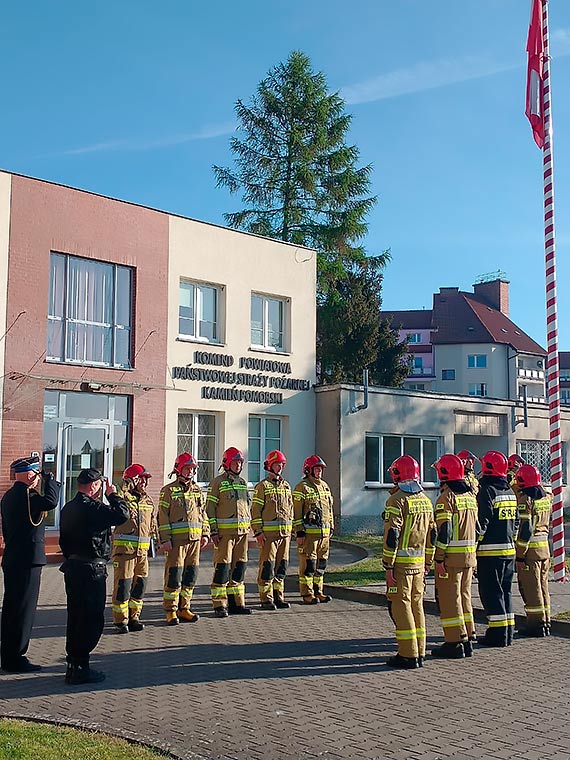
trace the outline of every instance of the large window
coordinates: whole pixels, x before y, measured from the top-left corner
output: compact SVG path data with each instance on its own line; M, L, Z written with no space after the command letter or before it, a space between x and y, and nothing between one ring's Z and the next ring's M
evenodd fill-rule
M467 364L468 368L487 368L487 355L468 355L468 360Z
M537 467L540 471L542 481L547 484L551 483L550 452L550 441L522 440L517 442L518 454L523 458L526 463ZM567 484L567 457L566 442L562 442L562 471L563 483Z
M278 418L249 415L247 460L248 468L248 481L253 484L259 482L265 475L263 468L263 463L267 454L271 451L277 449L282 450L282 420Z
M468 383L468 395L471 396L483 397L487 396L487 383Z
M436 471L431 467L438 459L438 438L429 438L387 435L367 434L365 442L365 480L367 484L392 484L392 479L388 470L393 461L401 455L411 455L420 464L420 475L422 482L436 483Z
M219 288L215 286L184 281L180 281L179 311L179 335L196 340L218 343L220 339L219 332Z
M66 362L123 368L132 366L132 331L133 281L131 268L52 252L50 259L50 281L48 315L48 333L46 357L48 361Z
M216 416L212 414L204 414L188 412L178 412L177 454L184 452L192 453L198 462L197 483L209 483L214 477L216 473Z
M252 294L251 301L251 346L278 351L285 351L285 304L283 300L262 295Z

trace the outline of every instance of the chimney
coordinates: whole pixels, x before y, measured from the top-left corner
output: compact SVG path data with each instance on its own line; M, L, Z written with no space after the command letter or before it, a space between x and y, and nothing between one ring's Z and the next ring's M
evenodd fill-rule
M507 317L509 316L509 281L500 277L491 281L475 283L473 287L474 294L486 302L492 307L498 310Z

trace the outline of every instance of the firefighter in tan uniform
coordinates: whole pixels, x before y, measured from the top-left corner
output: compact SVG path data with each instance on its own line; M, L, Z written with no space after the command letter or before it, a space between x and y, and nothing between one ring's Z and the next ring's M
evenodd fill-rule
M464 469L464 479L473 494L476 496L479 489L479 481L474 471L474 465L475 461L479 461L477 456L470 451L465 449L458 452L457 456L462 462Z
M435 544L435 580L441 621L446 642L430 652L436 658L458 659L472 656L475 633L471 595L471 589L476 559L477 533L477 501L464 477L464 469L461 460L453 454L445 454L433 465L437 472L442 489L435 506L437 537Z
M123 474L123 486L118 495L124 500L129 508L130 516L126 522L116 527L113 536L112 558L114 573L112 608L114 623L120 633L137 632L143 630L144 625L139 621L143 605L143 597L149 572L148 555L151 539L157 539L156 509L151 498L146 492L147 483L151 475L142 464L135 463L127 467Z
M295 486L293 493L294 517L293 526L296 532L299 560L299 581L300 593L304 603L308 605L331 602L331 597L323 593L324 575L329 555L330 539L334 528L333 499L329 486L322 478L326 463L317 455L312 455L305 460L303 466L304 479Z
M436 533L432 504L420 485L420 472L418 462L408 454L396 459L389 468L395 487L391 489L384 513L384 530L383 563L386 570L387 595L390 605L390 613L395 625L398 653L387 660L388 665L395 668L412 669L422 666L425 655L426 635L423 601L425 589L425 578L432 564Z
M508 464L507 477L510 486L516 494L517 488L517 482L516 475L518 470L521 466L525 464L524 459L517 454L513 454L508 457Z
M262 609L271 610L289 608L290 604L284 600L284 583L289 561L289 555L293 515L293 505L291 488L288 482L281 476L287 460L282 451L274 450L268 454L264 463L264 468L268 473L267 477L256 485L252 499L252 528L259 546L258 587Z
M547 494L542 486L539 469L524 463L516 472L517 488L516 492L520 522L515 544L516 554L516 569L519 589L525 605L526 626L517 631L518 635L539 638L550 635L550 598L548 586L548 575L550 563L550 551L548 539L552 507L551 495Z
M191 602L198 573L200 552L209 542L209 528L205 510L204 498L200 488L194 481L197 468L196 459L190 453L184 452L176 457L172 474L176 474L176 480L162 488L159 499L159 529L161 545L159 550L166 553L164 580L163 605L166 612L166 623L171 626L178 625L179 621L195 622L199 619L199 615L191 611Z
M215 616L222 618L230 614L249 614L253 611L245 605L245 586L244 582L248 556L248 536L250 528L251 516L246 481L240 477L244 461L243 453L235 447L230 447L223 453L222 462L223 473L212 480L208 488L207 497L207 511L214 548L214 573L211 585L211 595Z

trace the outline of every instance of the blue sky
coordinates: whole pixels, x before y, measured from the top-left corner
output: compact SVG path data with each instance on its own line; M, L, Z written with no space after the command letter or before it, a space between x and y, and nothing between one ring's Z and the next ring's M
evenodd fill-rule
M368 251L391 249L393 259L384 276L385 309L431 308L432 293L445 284L468 290L478 276L501 268L511 281L511 318L544 345L545 328L541 153L534 144L524 113L525 49L530 0L354 0L249 0L240 3L175 0L160 4L146 0L102 1L90 4L56 0L40 4L23 0L2 9L3 117L0 121L0 167L220 224L224 213L241 207L238 199L215 187L211 165L232 162L227 143L235 124L233 105L238 97L247 101L269 69L295 49L303 50L326 76L331 90L340 90L353 117L350 141L360 148L362 164L373 164L373 191L380 199L369 220ZM557 231L560 349L570 350L570 305L567 297L570 269L570 1L550 0Z

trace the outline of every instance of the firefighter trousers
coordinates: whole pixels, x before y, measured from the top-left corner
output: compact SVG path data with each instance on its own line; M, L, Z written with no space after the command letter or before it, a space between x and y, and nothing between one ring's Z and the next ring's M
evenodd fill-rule
M113 557L114 577L112 603L113 620L115 624L127 624L129 620L139 620L143 605L143 597L146 586L149 568L148 563L148 554L146 550L141 555L130 554L117 555Z
M485 637L487 641L498 646L505 646L512 641L514 629L514 614L512 606L512 582L514 574L515 564L515 557L494 557L477 557L477 569L479 593L488 621L488 627Z
M550 598L548 586L548 575L550 563L550 558L542 560L528 560L522 570L517 566L518 587L524 602L528 629L535 628L550 621Z
M298 547L299 561L299 585L300 593L304 600L309 600L316 596L322 595L324 579L324 575L329 555L330 544L330 540L329 536L322 537L321 535L305 535L303 545Z
M473 611L471 597L471 587L474 569L473 567L458 568L449 566L446 570L446 575L442 576L435 570L435 581L440 617L446 642L455 643L466 640L474 634Z
M244 582L248 556L248 534L221 536L218 546L214 548L214 573L211 585L211 597L214 608L232 606L245 607L245 586Z
M257 582L261 602L284 601L284 582L289 562L290 536L281 536L269 537L265 534L265 541L259 552L259 561Z
M200 550L200 538L180 543L173 542L173 549L168 552L166 557L164 577L163 608L169 612L175 612L179 609L189 611L198 573Z
M387 595L390 605L390 614L395 625L398 648L398 652L402 657L411 658L425 656L426 644L426 632L423 599L425 591L425 578L422 570L411 573L395 566L394 571L395 587L388 590Z

